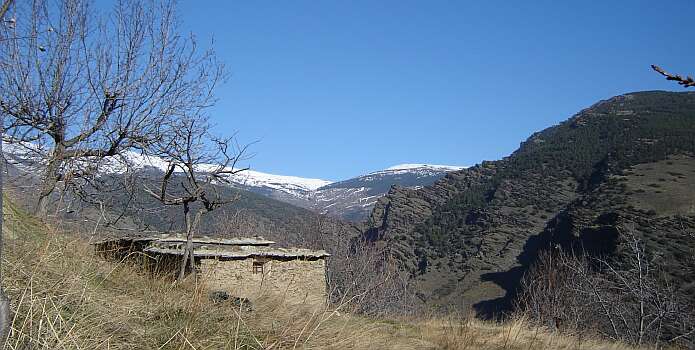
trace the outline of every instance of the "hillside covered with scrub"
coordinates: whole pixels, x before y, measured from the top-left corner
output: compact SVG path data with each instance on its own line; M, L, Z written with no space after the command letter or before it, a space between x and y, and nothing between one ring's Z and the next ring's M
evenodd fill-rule
M558 124L533 134L512 154L500 160L484 162L468 169L451 173L433 185L418 190L395 188L377 204L372 214L367 237L390 250L416 280L418 296L431 307L455 307L474 310L479 316L494 318L512 310L521 302L519 295L538 288L543 282L555 299L534 306L539 317L560 326L605 329L608 336L640 342L644 341L646 323L657 333L663 331L662 321L680 329L670 339L692 338L695 257L695 92L646 91L621 95L596 103ZM530 284L524 280L539 265L545 265L544 277ZM662 310L647 313L627 311L643 303ZM579 260L566 265L557 254ZM648 293L643 280L647 274L652 278ZM553 256L544 263L541 258L545 253ZM684 314L692 320L674 320ZM553 280L553 276L579 282ZM666 312L666 299L673 309ZM663 317L675 317L668 323Z
M520 319L512 319L504 323L485 322L456 315L411 319L368 318L350 313L354 306L347 302L313 310L272 299L259 300L250 308L237 306L228 301L216 303L210 300L203 281L196 283L190 279L178 284L151 275L127 263L107 262L95 256L87 241L77 236L78 232L64 233L60 224L47 225L20 209L6 198L4 208L6 245L3 275L14 313L10 337L4 349L296 349L524 349L535 348L558 349L631 349L624 345L596 341L587 336L558 335L542 327L534 327Z

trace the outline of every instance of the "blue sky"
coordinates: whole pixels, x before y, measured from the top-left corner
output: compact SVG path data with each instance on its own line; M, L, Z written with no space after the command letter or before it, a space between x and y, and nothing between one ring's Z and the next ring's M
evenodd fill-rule
M483 1L204 1L180 0L179 7L185 31L191 31L205 42L214 36L216 50L231 72L230 80L216 92L221 101L211 112L221 134L238 133L241 142L259 141L251 147L255 155L248 163L253 169L272 173L338 180L401 163L423 163L468 165L509 155L531 133L560 122L600 99L631 91L681 88L658 77L648 66L654 62L673 72L695 74L695 49L692 22L695 11L695 0L657 1Z

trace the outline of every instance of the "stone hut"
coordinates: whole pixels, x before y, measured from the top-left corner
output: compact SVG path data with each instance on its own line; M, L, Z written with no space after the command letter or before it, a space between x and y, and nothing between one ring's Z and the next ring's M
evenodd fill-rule
M325 259L330 255L324 251L315 251L299 248L281 248L272 246L275 242L258 237L248 238L229 238L193 237L193 252L196 263L197 271L210 291L224 291L235 297L246 298L252 301L262 295L280 296L290 302L299 303L319 304L325 302L327 296ZM176 273L187 240L181 235L158 235L150 236L115 238L94 243L97 253L105 256L121 258L136 257L137 261L148 266L149 269L158 273Z

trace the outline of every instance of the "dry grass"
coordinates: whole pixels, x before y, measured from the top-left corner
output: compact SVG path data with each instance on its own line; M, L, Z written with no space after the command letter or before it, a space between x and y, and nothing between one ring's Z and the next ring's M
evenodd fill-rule
M418 328L423 334L425 338L439 345L438 349L560 349L625 350L633 348L623 344L606 342L595 339L583 337L579 335L574 336L557 334L540 327L533 327L522 319L517 319L502 323L483 322L472 318L465 319L429 320L420 324Z
M106 262L94 256L89 246L83 240L56 232L8 203L5 208L7 244L4 265L5 285L15 311L11 336L4 349L303 349L629 349L625 346L556 335L539 328L531 328L522 320L500 324L480 322L469 318L430 319L423 321L375 320L348 314L336 308L314 309L305 306L288 304L276 299L264 299L256 301L252 310L241 309L230 302L212 303L201 285L190 282L177 286L166 280L152 277L125 263Z

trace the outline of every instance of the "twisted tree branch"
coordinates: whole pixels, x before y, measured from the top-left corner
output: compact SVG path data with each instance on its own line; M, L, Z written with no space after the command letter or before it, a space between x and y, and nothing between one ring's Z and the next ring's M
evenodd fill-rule
M663 76L670 81L676 81L680 85L684 87L695 87L695 81L690 75L685 78L679 75L675 75L667 72L660 67L655 65L651 65L652 69Z

